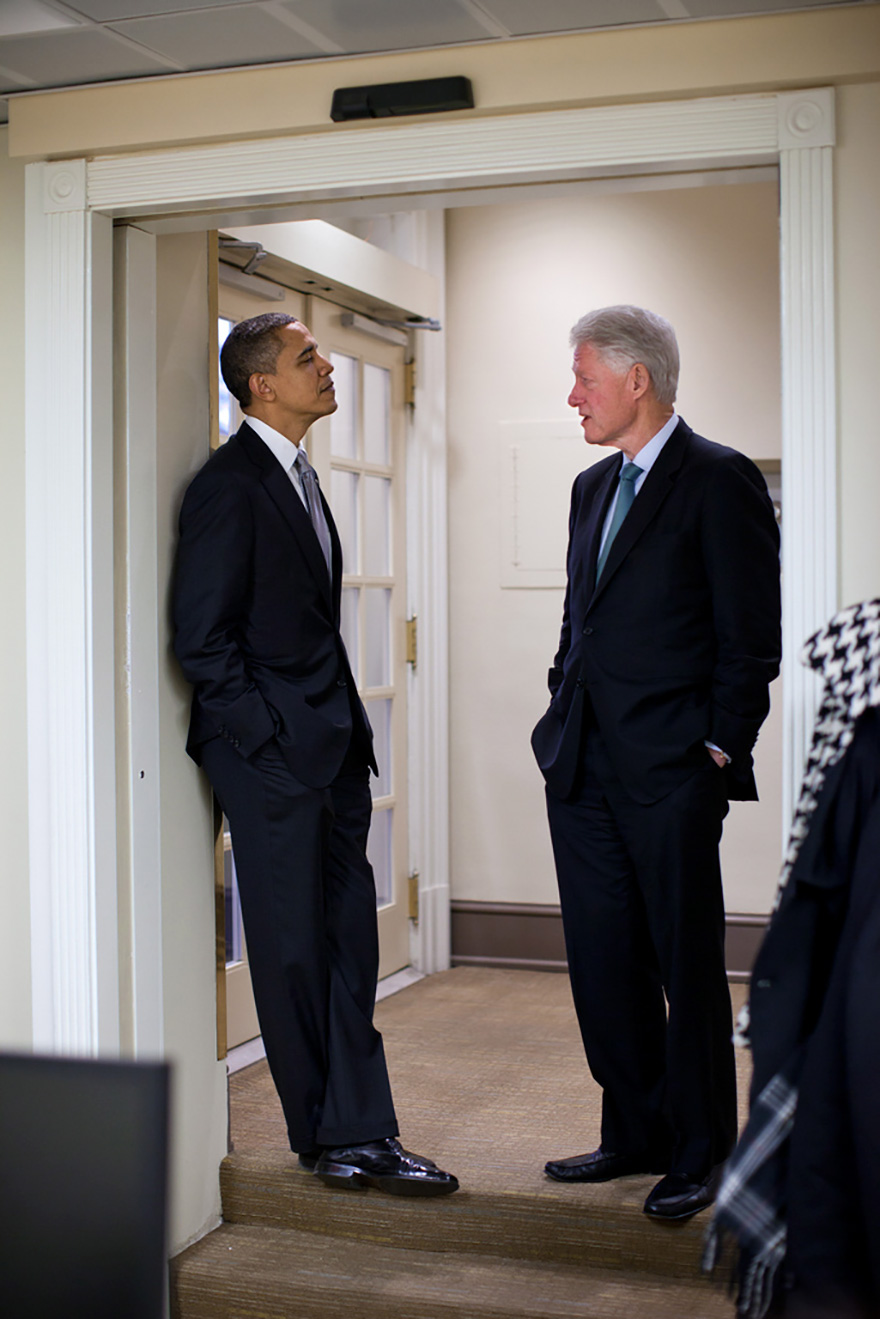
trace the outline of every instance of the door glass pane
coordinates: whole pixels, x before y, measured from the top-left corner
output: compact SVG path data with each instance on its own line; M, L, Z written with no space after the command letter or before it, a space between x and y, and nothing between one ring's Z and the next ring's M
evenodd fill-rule
M391 685L391 650L390 639L391 590L387 588L364 588L365 606L365 687L383 687Z
M219 377L218 420L219 436L221 445L233 431L235 420L235 401L226 386L220 373ZM220 317L218 321L218 341L221 349L234 324L232 320Z
M224 826L224 889L226 962L227 966L243 961L242 937L242 920L239 894L233 854L229 839L228 831Z
M374 752L379 771L379 777L371 777L371 788L373 799L389 795L393 792L393 778L391 730L392 699L367 701L367 713L374 733Z
M367 847L367 855L373 869L376 885L377 905L382 906L393 901L392 808L373 811Z
M337 353L330 353L330 360L334 368L333 377L338 407L330 419L331 455L353 460L357 458L357 437L356 424L357 402L356 392L357 380L357 359Z
M365 363L363 370L363 400L364 456L367 462L386 465L390 462L390 373L388 369Z
M359 618L358 613L360 588L344 587L341 594L341 631L356 685L360 685L358 640L359 636Z
M364 574L368 576L387 576L391 574L390 553L391 479L366 475L364 481Z
M331 492L330 503L342 546L343 562L343 571L355 574L360 572L358 548L358 474L334 469L331 474Z

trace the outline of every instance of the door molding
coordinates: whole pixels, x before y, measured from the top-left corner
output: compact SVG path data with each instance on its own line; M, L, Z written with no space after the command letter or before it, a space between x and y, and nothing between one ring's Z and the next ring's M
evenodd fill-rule
M276 207L318 197L387 196L389 209L406 209L405 197L462 187L776 163L780 168L783 376L784 587L786 643L784 809L789 816L817 699L812 678L794 662L801 642L838 604L833 229L834 90L803 91L350 128L291 137L34 164L27 166L27 556L28 744L35 1042L42 1048L91 1052L114 1047L119 1035L116 939L113 630L109 303L112 217L168 217L200 211L208 228L220 213ZM411 693L422 743L416 760L425 788L413 798L426 887L437 899L426 904L420 946L425 970L448 963L448 822L446 710L445 441L441 425L425 419L413 472L427 517L423 536L412 538L411 582L435 613L424 640L432 659ZM440 396L437 379L431 376L431 400Z

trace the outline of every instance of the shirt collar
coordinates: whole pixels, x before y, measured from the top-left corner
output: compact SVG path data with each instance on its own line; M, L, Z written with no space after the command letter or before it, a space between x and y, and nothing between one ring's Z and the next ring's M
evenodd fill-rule
M296 445L286 437L262 420L246 414L245 419L248 425L268 447L285 471L289 473L295 462L301 447Z
M657 459L665 444L679 423L679 416L674 412L665 424L634 457L633 461L642 471L646 475Z

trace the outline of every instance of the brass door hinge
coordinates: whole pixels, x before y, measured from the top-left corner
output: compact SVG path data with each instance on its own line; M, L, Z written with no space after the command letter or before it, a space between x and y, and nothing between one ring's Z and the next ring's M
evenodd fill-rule
M414 672L417 670L418 650L417 616L414 616L406 621L406 662L411 665Z
M404 400L405 404L411 407L415 407L416 375L416 362L413 360L404 363Z
M418 925L419 917L419 874L416 872L409 876L408 883L408 917L416 925Z

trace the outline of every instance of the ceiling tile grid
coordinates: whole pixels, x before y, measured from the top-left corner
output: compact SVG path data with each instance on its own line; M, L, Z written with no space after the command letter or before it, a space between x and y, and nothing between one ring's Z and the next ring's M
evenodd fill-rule
M156 74L168 74L168 64L159 54L130 46L108 29L93 27L78 27L34 36L0 40L0 66L18 76L14 80L0 72L0 92L22 90L27 87L50 87Z
M323 32L348 53L359 53L463 43L489 38L491 31L476 15L476 6L463 4L460 0L361 0L281 0L280 7L305 20Z
M540 4L532 0L479 0L480 5L507 28L509 34L517 36L532 35L661 21L667 17L658 0L541 0Z
M224 8L221 12L204 9L113 23L112 31L178 62L180 67L188 70L229 66L233 62L240 65L300 59L325 54L322 49L259 5L239 4Z

